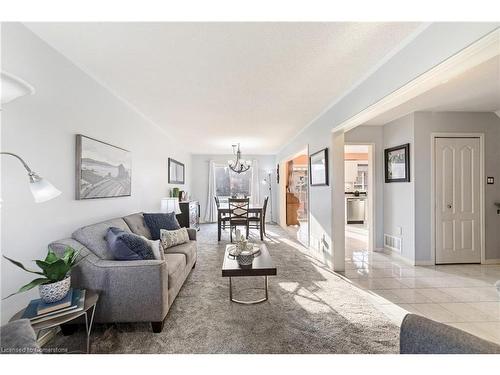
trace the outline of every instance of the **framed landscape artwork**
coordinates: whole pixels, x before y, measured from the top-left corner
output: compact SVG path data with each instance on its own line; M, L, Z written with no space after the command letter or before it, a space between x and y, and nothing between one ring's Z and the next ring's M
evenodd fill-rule
M328 147L315 153L310 155L309 161L310 173L310 186L327 186L329 182L328 169Z
M76 137L76 200L130 196L131 194L131 153L126 150L95 139L78 134Z
M185 168L184 164L177 161L171 158L168 158L168 183L173 184L184 184L185 182Z
M385 183L400 182L410 182L410 143L390 148L384 150L385 158Z

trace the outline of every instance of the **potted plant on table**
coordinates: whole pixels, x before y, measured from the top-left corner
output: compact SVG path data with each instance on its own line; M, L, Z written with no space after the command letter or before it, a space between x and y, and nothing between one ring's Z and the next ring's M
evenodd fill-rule
M44 303L51 303L59 301L65 297L69 291L71 286L71 279L70 272L74 266L78 263L76 260L79 252L68 246L62 256L58 256L53 250L49 248L45 260L35 260L35 262L42 272L27 269L23 264L19 262L4 256L4 258L25 271L42 276L33 280L29 283L21 287L17 292L10 295L7 298L13 295L27 291L38 285L40 297Z

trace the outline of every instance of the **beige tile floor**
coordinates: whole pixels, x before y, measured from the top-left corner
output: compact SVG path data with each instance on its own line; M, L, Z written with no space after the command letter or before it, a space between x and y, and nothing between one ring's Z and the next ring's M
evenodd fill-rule
M346 232L346 272L340 274L349 282L366 291L367 297L379 309L392 319L396 324L400 324L402 319L407 312L413 312L456 327L494 342L500 343L500 292L495 288L495 283L500 280L500 265L456 265L412 266L389 254L367 251L366 237L358 233Z

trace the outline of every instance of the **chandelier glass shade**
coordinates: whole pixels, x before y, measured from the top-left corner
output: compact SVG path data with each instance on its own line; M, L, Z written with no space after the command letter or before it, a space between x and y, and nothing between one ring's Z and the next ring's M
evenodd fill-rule
M235 158L234 160L229 160L228 163L229 168L233 171L238 174L243 173L247 171L251 168L251 162L241 159L240 143L236 144L238 145L232 145L233 151Z

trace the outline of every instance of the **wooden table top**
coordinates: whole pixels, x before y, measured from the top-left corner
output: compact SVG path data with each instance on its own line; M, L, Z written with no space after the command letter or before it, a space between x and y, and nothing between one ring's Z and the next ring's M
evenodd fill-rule
M222 276L225 277L250 276L271 276L277 274L277 269L265 244L260 244L260 253L256 256L254 258L252 265L248 267L241 267L235 258L228 256L230 247L235 246L229 243L226 247L222 269Z
M51 318L41 322L31 324L35 331L49 328L57 326L71 321L83 315L92 307L96 305L99 297L99 295L97 292L90 290L86 290L85 295L85 301L83 310L67 314L59 317ZM24 312L25 308L15 314L10 320L11 321L20 319Z

